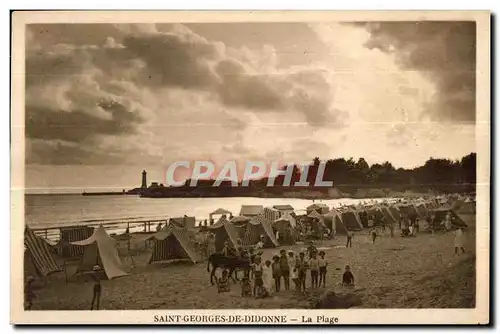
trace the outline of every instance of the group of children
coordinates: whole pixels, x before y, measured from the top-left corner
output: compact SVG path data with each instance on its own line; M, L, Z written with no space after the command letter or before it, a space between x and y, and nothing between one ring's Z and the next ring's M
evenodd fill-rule
M297 257L293 251L280 250L280 255L274 255L272 261L267 259L264 263L260 255L255 256L254 261L251 266L251 271L247 272L241 282L241 293L242 297L254 296L257 298L264 298L270 295L272 291L279 292L282 288L282 282L285 290L290 290L290 281L294 282L294 287L297 292L305 292L307 273L309 271L311 283L311 288L326 287L326 280L328 263L325 257L325 251L318 252L311 241L306 251L300 251ZM218 293L230 291L230 281L228 270L223 270L221 277L217 279ZM343 276L342 285L346 286L350 286L354 285L354 277L350 271L349 266L346 266L346 270ZM251 283L251 276L253 279L253 289ZM308 257L306 260L306 252Z

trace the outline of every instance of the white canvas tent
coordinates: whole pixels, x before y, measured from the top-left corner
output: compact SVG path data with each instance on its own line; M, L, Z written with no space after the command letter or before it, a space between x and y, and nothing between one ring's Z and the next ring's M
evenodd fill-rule
M101 226L95 230L93 235L85 240L73 242L70 244L80 246L85 246L83 257L80 263L79 271L85 271L92 270L94 265L99 265L104 271L108 279L128 275L122 268L122 264L116 248L116 240L107 234L103 226Z

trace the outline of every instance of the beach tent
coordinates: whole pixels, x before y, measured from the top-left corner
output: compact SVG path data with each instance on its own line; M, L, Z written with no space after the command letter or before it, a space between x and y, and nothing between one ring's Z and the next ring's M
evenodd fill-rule
M325 214L329 212L329 208L326 204L320 203L314 203L306 208L307 215L308 215L314 211L318 211L316 212L320 214Z
M397 221L397 220L394 216L390 209L391 208L387 206L383 206L382 208L381 206L381 210L384 215L386 222L391 223L396 223Z
M411 219L414 219L421 216L417 210L414 205L410 204L402 204L398 206L400 212L404 215Z
M266 207L265 206L263 213L266 219L270 221L274 221L279 218L280 218L280 213L277 209Z
M24 237L24 244L26 248L25 254L25 267L27 273L31 275L35 274L38 276L47 276L53 273L62 271L62 268L57 263L51 251L50 245L40 237L36 235L30 228L26 227Z
M336 188L329 188L328 191L328 196L331 198L336 199L343 198L344 196L341 191L340 191Z
M436 224L440 224L444 221L447 214L450 213L451 219L451 226L454 228L465 228L468 226L467 225L454 210L448 207L449 208L444 208L436 209L431 211L431 214L435 215L435 220Z
M238 249L238 245L237 241L239 237L238 234L238 229L223 216L213 225L206 228L215 235L215 250L218 252L222 250L226 241L228 241L233 248Z
M457 213L462 214L474 214L476 211L476 202L471 200L472 199L468 198L462 203L464 204L460 205L456 211Z
M330 212L324 215L325 219L325 223L328 228L330 228L330 230L335 231L335 235L346 235L347 233L347 229L344 224L342 220L342 215L340 212L333 208Z
M279 233L279 240L276 240L281 244L286 244L290 245L295 243L297 235L297 231L295 230L296 222L295 218L288 214L283 216L276 220L272 224L273 230L280 232Z
M390 211L390 212L397 222L398 221L401 219L401 212L399 210L398 206L395 204L388 206L388 211Z
M213 220L213 216L220 216L225 215L230 217L232 216L232 212L228 210L222 208L218 208L218 209L209 214L209 221L211 221Z
M236 216L231 219L230 218L230 222L236 226L243 226L247 224L250 220L250 217L242 216Z
M193 244L189 241L188 230L180 228L172 224L166 229L158 232L149 238L154 240L154 244L152 254L149 263L158 262L162 262L172 260L188 260L194 263L198 261L199 257L196 252Z
M297 223L296 222L295 218L288 214L281 217L273 222L273 227L279 230L283 230L287 228L295 228Z
M84 253L84 247L82 246L72 245L72 241L73 242L84 240L88 238L93 235L94 231L94 227L88 226L79 226L64 227L60 229L60 238L59 245L61 249L61 253L62 257L67 258L80 258Z
M262 205L242 205L239 215L244 216L250 217L254 217L262 213L264 209Z
M95 265L99 265L104 271L108 279L112 279L116 277L124 276L128 274L122 270L122 265L116 246L116 240L110 236L108 234L102 225L95 230L92 236L84 240L70 243L73 245L86 247L84 249L84 253L79 266L79 271L91 271Z
M259 215L252 218L247 227L244 239L243 240L243 244L248 245L253 245L259 242L261 234L264 238L264 247L278 247L278 242L274 234L271 222L266 219L263 215Z
M195 227L196 221L195 217L191 217L185 216L183 217L178 217L170 218L169 222L170 223L165 226L167 226L171 224L178 226L176 227L184 228L188 230L194 229Z
M352 230L357 231L364 229L363 228L361 221L357 212L352 209L348 209L347 211L342 213L342 220L344 224L344 225L348 230Z

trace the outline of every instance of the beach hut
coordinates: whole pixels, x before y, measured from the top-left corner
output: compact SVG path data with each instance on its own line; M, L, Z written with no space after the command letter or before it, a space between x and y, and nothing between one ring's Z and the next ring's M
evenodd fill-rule
M382 212L385 218L385 221L391 224L396 223L397 221L397 220L392 213L390 209L390 207L386 206L382 206L381 208L381 212Z
M230 217L232 216L232 212L226 209L220 208L218 208L218 209L209 214L209 221L211 221L213 220L213 216L220 216L225 215Z
M295 218L288 214L283 216L276 220L272 224L273 230L279 231L279 240L276 240L281 244L294 244L296 235L294 228L296 227L296 222Z
M188 230L179 227L175 225L171 224L167 228L156 233L149 238L154 240L154 244L152 254L149 263L160 262L164 262L174 260L187 260L195 264L199 259L199 257L195 250L194 245L189 241Z
M286 214L290 214L294 213L294 209L293 206L286 204L284 205L274 205L273 208L279 211L281 216L285 215Z
M103 270L107 278L111 279L122 276L129 275L122 270L122 264L116 248L116 240L107 234L107 233L102 225L95 230L92 236L84 240L70 243L73 245L84 247L84 253L79 265L78 271L82 272L93 270L94 265L99 265Z
M278 242L274 234L271 222L266 219L263 215L259 215L252 218L248 224L243 242L244 245L253 245L259 242L261 236L264 236L264 247L269 248L278 247Z
M238 245L237 241L239 237L237 228L231 223L223 216L213 225L207 227L209 231L215 235L215 251L219 252L223 249L225 241L228 241L233 248L238 249Z
M264 207L261 205L242 205L239 215L242 216L250 217L254 217L261 214L264 210Z
M322 203L314 203L306 208L307 215L311 214L314 210L315 211L320 214L325 214L329 212L329 208L326 204Z
M343 221L345 227L349 230L358 231L363 229L363 226L359 217L358 213L354 210L350 208L345 212L342 213L342 223Z
M265 207L263 213L265 218L268 220L272 222L279 218L280 218L280 212L276 209L268 207Z
M51 251L51 247L45 240L38 236L29 228L25 226L24 243L26 249L24 254L25 264L25 271L28 275L45 277L57 272L61 272L62 268L57 263Z

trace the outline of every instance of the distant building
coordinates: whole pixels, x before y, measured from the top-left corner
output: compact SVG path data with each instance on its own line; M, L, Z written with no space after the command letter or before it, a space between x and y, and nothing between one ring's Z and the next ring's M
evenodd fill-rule
M147 188L147 172L144 170L143 169L142 175L142 179L141 188Z

